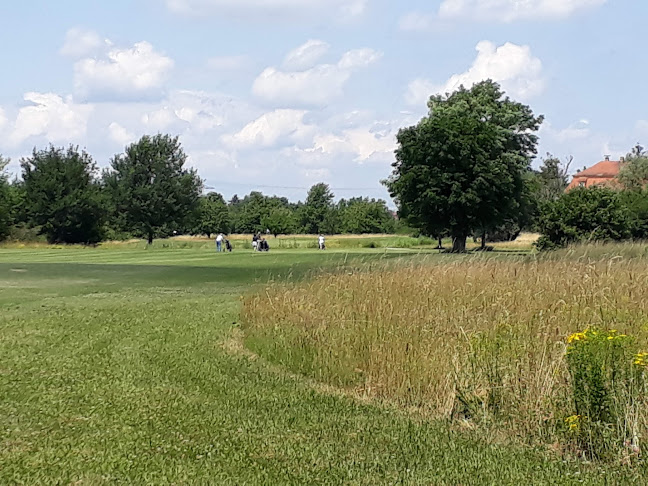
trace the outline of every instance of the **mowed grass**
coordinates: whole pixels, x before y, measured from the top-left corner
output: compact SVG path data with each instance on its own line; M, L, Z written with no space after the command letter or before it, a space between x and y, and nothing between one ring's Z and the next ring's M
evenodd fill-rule
M245 351L241 345L239 319L241 294L273 287L278 281L302 279L322 270L344 268L355 272L401 254L380 252L272 252L266 255L252 254L217 255L203 250L114 251L69 248L53 250L0 250L0 484L582 484L610 484L606 469L560 461L543 451L501 445L470 431L458 431L441 422L423 420L392 408L354 399L284 371ZM632 470L619 470L613 482L642 484Z

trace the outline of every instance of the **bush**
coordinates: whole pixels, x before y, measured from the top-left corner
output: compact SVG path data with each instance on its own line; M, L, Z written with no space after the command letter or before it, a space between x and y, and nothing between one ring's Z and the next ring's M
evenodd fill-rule
M607 188L593 187L586 189L575 189L565 194L555 201L547 203L542 207L539 224L539 228L542 235L536 244L537 248L541 250L552 249L583 241L618 241L632 238L632 219L629 209L623 202L621 193Z
M573 398L574 413L565 419L568 435L582 453L592 458L601 458L614 457L619 449L626 445L638 451L638 409L645 394L644 370L648 362L646 353L635 353L633 339L615 330L602 330L592 328L571 335L568 339L567 360L570 375Z

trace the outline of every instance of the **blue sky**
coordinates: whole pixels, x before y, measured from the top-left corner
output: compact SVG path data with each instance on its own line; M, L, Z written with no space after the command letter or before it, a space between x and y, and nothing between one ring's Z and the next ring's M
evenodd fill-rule
M102 167L127 144L147 133L179 134L190 161L209 185L228 197L256 190L302 200L312 183L329 182L338 198L359 195L388 198L379 181L389 175L398 128L414 124L425 114L427 97L487 78L500 82L508 94L546 117L539 150L561 157L574 156L574 169L591 165L606 155L622 156L637 142L648 144L648 99L644 86L648 73L643 32L648 3L635 0L341 0L59 0L28 0L1 3L0 154L13 158L8 170L18 174L20 158L50 143L61 146L71 143L85 147Z

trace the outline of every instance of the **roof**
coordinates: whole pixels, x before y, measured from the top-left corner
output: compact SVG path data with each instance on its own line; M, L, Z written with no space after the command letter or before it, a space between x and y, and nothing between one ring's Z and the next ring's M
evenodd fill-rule
M579 172L573 176L576 178L584 177L593 178L615 178L619 176L621 163L619 161L614 161L604 160L587 169Z
M614 186L617 178L620 172L621 162L617 161L604 160L587 169L574 174L573 178L566 190L568 191L577 187L590 187L600 185L610 185Z

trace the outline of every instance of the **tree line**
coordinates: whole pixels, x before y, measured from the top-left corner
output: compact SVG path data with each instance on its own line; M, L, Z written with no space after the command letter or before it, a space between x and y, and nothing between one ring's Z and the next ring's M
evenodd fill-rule
M21 159L22 178L10 182L4 170L9 160L0 157L0 240L10 238L23 240L44 237L51 243L72 243L93 244L108 239L145 238L150 243L156 238L177 234L210 235L218 233L244 233L269 232L275 235L291 233L390 233L395 231L397 222L385 201L359 197L334 202L335 197L328 185L320 183L311 188L305 201L294 203L283 197L270 196L254 191L242 198L235 195L228 203L219 193L203 194L203 183L195 170L186 166L187 157L177 137L159 134L154 136L145 136L111 159L109 167L100 172L92 157L79 147L35 149L31 156Z
M547 153L536 171L530 166L537 154L538 132L544 117L534 115L530 107L507 98L497 83L488 80L449 94L432 96L428 102L429 113L418 124L399 130L392 173L384 182L399 209L396 220L384 201L359 197L336 201L330 187L323 183L312 186L305 201L294 203L283 197L268 196L256 191L227 201L218 193L203 194L203 184L196 171L185 166L187 158L176 136L165 135L145 136L111 159L109 167L100 172L91 156L75 147L34 150L31 156L21 160L22 180L9 183L2 171L8 161L0 157L0 238L29 239L38 233L53 243L96 243L103 240L142 237L152 242L154 238L180 234L248 233L269 232L273 234L302 233L311 234L412 232L434 238L452 238L452 251L464 252L468 236L481 240L483 250L487 241L513 240L522 230L541 232L538 248L550 249L585 240L648 239L648 154L639 144L629 153L614 187L577 188L566 193L571 159L564 163Z

